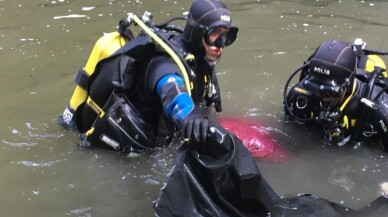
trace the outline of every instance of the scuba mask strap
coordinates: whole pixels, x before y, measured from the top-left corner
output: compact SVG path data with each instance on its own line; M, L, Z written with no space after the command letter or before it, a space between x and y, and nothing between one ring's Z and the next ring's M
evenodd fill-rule
M164 22L159 24L155 24L155 27L161 29L163 29L169 31L175 31L179 33L183 33L183 28L179 26L170 24L172 22L176 20L182 20L186 21L187 19L184 17L174 17Z

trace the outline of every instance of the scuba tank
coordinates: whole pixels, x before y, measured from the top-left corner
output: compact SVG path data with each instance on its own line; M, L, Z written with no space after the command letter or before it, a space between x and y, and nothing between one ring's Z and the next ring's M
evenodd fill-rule
M89 57L85 66L80 69L75 80L76 84L77 84L68 104L62 115L62 121L65 126L74 127L75 123L75 113L78 107L87 100L88 94L88 82L95 70L96 65L102 60L110 56L129 41L133 39L133 35L131 31L127 28L129 24L122 20L119 23L118 31L109 33L105 33L102 37L97 40Z
M89 144L107 149L124 152L149 148L153 148L155 140L154 132L152 128L127 98L125 94L132 88L132 83L135 78L139 64L148 59L159 49L163 49L174 60L181 72L187 91L191 93L189 78L187 72L190 68L187 63L193 55L187 55L173 46L169 41L167 31L183 31L179 27L170 25L166 22L158 27L151 20L151 14L146 12L140 20L135 14L130 14L126 20L120 21L119 31L106 34L97 41L85 67L77 75L76 81L77 86L69 103L62 116L62 121L65 126L76 126L84 139L83 145L89 146ZM128 27L134 22L143 30L134 38Z

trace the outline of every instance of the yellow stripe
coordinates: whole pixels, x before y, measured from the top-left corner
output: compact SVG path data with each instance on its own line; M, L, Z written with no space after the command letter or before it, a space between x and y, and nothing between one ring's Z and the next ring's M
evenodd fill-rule
M186 55L184 59L186 61L190 61L195 60L195 56L192 54L190 53Z
M310 91L308 91L304 89L297 87L295 87L295 91L296 91L303 94L307 95L311 95Z
M105 112L90 98L90 95L87 99L87 104L101 119L105 114Z
M86 137L88 137L94 132L94 128L93 127L90 129L85 133Z
M342 127L348 129L349 128L349 124L348 117L345 115L344 115L342 124L341 125Z
M355 119L351 119L351 125L352 127L356 125L357 120Z
M356 79L354 79L353 82L353 87L352 92L349 97L345 100L343 104L341 105L340 109L341 113L343 110L349 102L352 97L353 96L356 89Z

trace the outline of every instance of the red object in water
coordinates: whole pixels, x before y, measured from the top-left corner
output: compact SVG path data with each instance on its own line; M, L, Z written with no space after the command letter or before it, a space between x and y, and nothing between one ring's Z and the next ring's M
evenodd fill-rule
M231 118L220 118L216 120L220 125L238 137L254 158L264 158L273 161L283 161L287 159L286 151L278 144L275 139L271 137L270 133L256 121L244 118L243 119Z

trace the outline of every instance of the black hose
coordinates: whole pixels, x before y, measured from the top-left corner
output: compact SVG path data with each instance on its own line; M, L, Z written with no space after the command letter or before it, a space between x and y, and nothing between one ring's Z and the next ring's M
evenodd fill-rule
M155 24L155 27L164 29L167 25L173 21L178 20L186 20L186 18L182 17L174 17L164 22L159 24Z
M388 84L386 84L384 88L379 91L373 100L376 101L384 92L388 90Z
M365 98L370 99L374 88L376 79L377 77L380 73L380 72L379 68L375 68L375 69L372 73L372 75L369 81L366 89L364 95L363 93L363 98Z
M295 70L288 79L285 85L284 89L283 98L285 107L292 117L296 119L298 121L302 122L312 120L315 118L300 118L295 115L291 110L287 102L286 96L287 98L287 92L289 84L295 75L300 71L306 67L309 66L309 63L307 63Z
M179 33L183 33L184 29L181 27L177 25L166 25L166 26L162 28L165 30L170 31L174 31Z
M366 55L388 55L388 51L375 50L371 49L363 49L363 53Z

